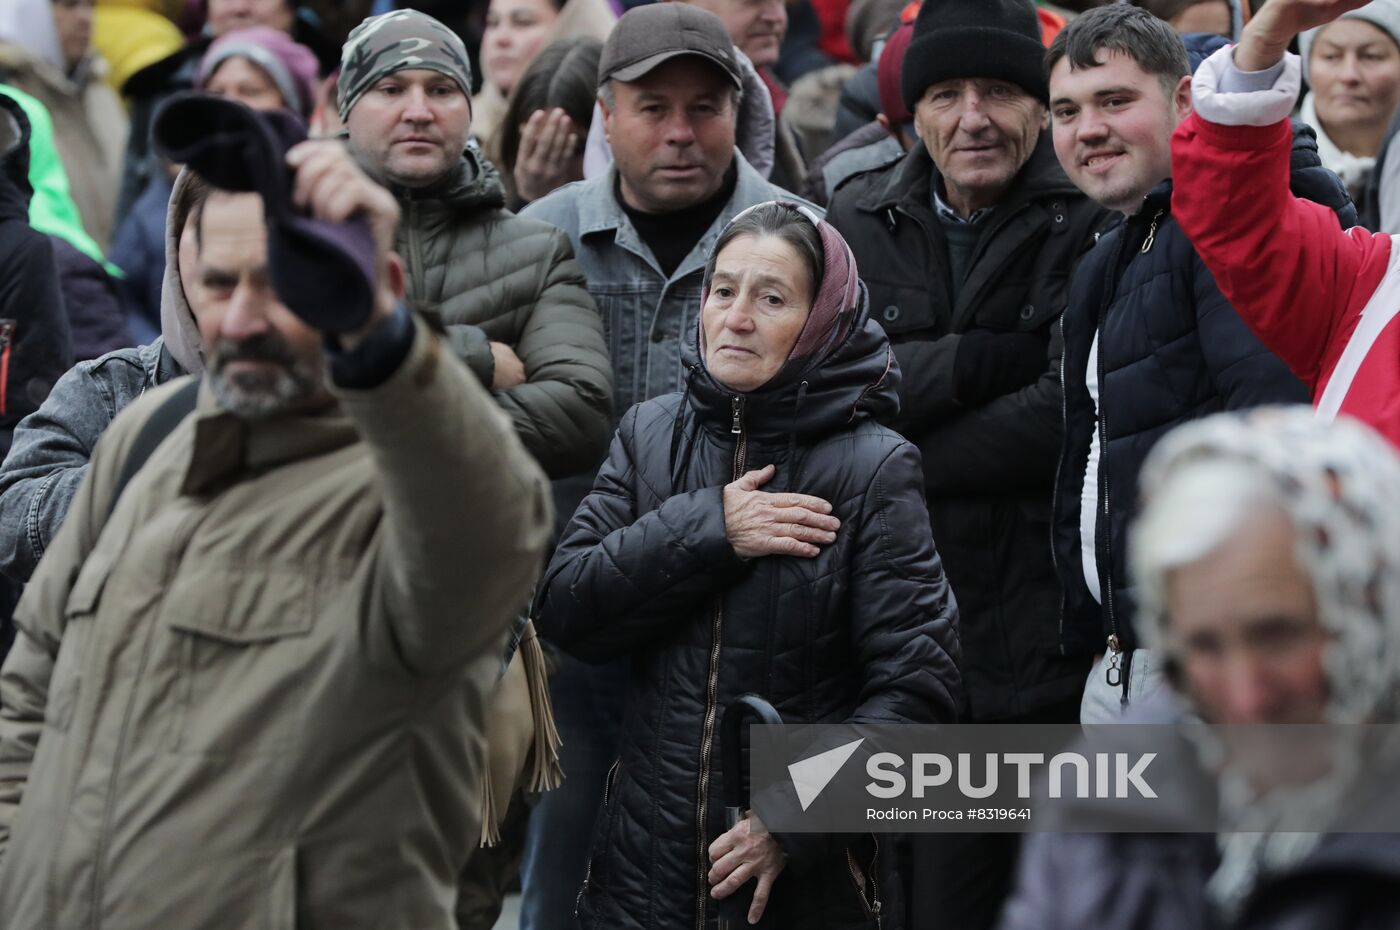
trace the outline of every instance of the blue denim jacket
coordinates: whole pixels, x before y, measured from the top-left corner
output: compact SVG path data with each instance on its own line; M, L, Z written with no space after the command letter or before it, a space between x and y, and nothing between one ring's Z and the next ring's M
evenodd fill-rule
M185 373L164 348L163 340L159 338L147 346L117 350L74 367L59 379L40 408L17 425L8 457L0 468L0 572L17 581L27 581L61 525L86 471L97 441L116 415L145 391Z
M736 149L737 173L736 189L722 212L669 278L663 275L656 260L615 198L616 168L592 180L570 184L529 205L521 215L550 222L568 234L587 280L588 288L602 316L614 372L614 417L616 422L633 404L682 389L684 381L680 347L696 326L703 272L708 256L721 231L738 213L752 205L774 199L806 202L763 179ZM572 511L561 515L566 521Z

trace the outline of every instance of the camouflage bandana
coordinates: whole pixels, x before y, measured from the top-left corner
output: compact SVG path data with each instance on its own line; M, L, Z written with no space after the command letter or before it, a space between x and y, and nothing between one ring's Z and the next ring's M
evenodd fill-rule
M385 76L401 70L418 69L435 71L454 79L469 98L471 93L471 72L468 54L460 38L437 19L417 11L405 9L367 18L351 32L343 48L340 74L337 84L340 117L343 122L359 98Z

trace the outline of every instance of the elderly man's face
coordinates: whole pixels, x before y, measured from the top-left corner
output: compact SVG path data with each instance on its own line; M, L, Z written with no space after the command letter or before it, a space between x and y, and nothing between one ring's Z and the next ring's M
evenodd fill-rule
M718 67L695 56L682 56L667 61L632 83L613 81L614 106L604 108L604 127L619 175L624 199L632 208L649 213L673 212L701 203L719 190L734 156L736 111L732 85Z
M212 34L217 37L236 30L256 26L270 27L291 34L294 22L291 0L209 0L207 8L207 23Z
M350 149L365 170L379 181L414 189L429 186L456 171L470 133L471 109L467 94L455 80L439 72L425 69L410 69L393 72L377 82L353 106L346 119Z
M784 0L687 0L694 5L713 13L720 18L734 43L758 67L771 66L777 62L781 45L788 25L788 17Z
M996 204L1032 153L1039 135L1045 125L1046 111L1041 102L1013 83L1000 80L974 78L943 81L928 87L914 110L915 128L943 178L949 204L964 215Z
M1327 636L1319 621L1315 596L1310 582L1294 555L1294 533L1287 517L1275 508L1254 515L1211 554L1168 573L1165 588L1169 635L1178 646L1182 676L1181 685L1209 722L1221 724L1306 724L1323 722L1329 686L1322 665Z
M200 223L196 319L206 351L209 382L222 407L242 417L254 419L311 409L328 402L321 335L288 310L274 291L267 266L267 236L260 196L214 191L206 201Z

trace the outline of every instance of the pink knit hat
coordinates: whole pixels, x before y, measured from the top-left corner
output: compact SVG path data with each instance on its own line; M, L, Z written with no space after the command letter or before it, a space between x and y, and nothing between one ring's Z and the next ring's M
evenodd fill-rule
M209 79L225 61L231 58L244 58L265 72L277 88L288 108L306 121L315 105L318 69L316 57L307 47L298 43L282 31L268 27L256 26L227 33L212 43L201 62L195 85L202 90Z

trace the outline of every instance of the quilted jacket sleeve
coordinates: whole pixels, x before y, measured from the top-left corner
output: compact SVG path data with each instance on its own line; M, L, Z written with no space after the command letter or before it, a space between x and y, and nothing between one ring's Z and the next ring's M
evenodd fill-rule
M930 529L918 451L904 441L885 459L871 481L856 532L857 563L851 574L851 637L856 664L863 669L861 694L851 723L946 723L955 720L961 692L956 603L941 564Z
M566 477L594 467L606 450L613 422L611 362L604 339L602 320L586 288L584 276L573 256L568 238L561 232L551 231L552 250L542 261L541 288L514 349L526 369L526 383L496 393L496 399L511 417L519 437L550 478Z
M658 508L639 514L633 446L638 407L625 416L593 487L566 528L546 573L536 611L536 625L542 636L583 660L601 662L625 654L674 629L680 618L693 617L696 603L731 580L744 567L726 536L720 486L669 496Z

